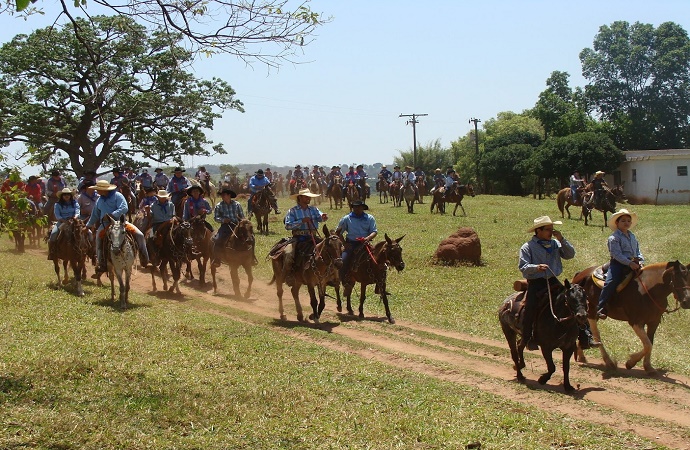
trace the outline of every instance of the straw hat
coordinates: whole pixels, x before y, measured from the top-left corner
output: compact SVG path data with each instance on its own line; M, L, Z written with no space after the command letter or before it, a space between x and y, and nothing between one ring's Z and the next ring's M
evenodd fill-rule
M99 180L95 185L90 188L99 191L109 191L117 189L117 186L109 183L108 181L104 180Z
M595 173L595 177L596 175L597 177L605 174L605 172L601 171L596 171Z
M67 194L71 195L72 196L74 195L73 191L70 188L66 187L62 189L59 194L61 196Z
M549 225L555 225L553 224L559 225L563 223L560 221L552 221L549 216L541 216L535 219L534 220L533 225L529 228L528 228L526 232L532 232L538 228Z
M317 197L321 196L319 195L321 194L315 194L310 191L309 188L300 189L298 193L290 195L290 199L296 200L298 196Z
M159 198L170 198L170 197L169 193L165 190L158 190L157 194L155 195Z
M622 216L627 215L631 217L631 229L635 226L638 220L637 214L633 212L629 212L628 210L623 208L609 217L608 222L608 226L614 231L618 229L617 224L617 219Z

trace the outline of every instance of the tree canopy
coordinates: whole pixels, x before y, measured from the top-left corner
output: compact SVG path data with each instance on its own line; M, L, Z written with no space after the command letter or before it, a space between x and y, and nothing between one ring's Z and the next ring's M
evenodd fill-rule
M129 18L98 16L89 21L79 18L75 23L77 34L69 24L59 29L45 28L28 35L19 35L0 49L0 144L23 141L32 164L39 164L58 158L67 158L61 164L74 170L77 175L88 169L95 170L102 165L116 165L132 162L134 158L143 158L164 163L171 160L181 165L183 155L208 155L225 152L221 144L213 146L203 131L213 129L213 122L226 109L243 110L243 104L234 98L235 93L229 84L219 79L200 80L181 68L193 58L192 53L178 46L170 46L169 35L160 32L148 33L146 29Z

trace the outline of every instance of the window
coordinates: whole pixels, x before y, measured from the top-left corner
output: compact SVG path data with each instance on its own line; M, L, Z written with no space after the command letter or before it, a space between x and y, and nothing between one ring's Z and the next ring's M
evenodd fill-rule
M636 178L637 172L636 174L636 169L632 169L631 180L632 182L636 182L637 181Z
M677 175L680 176L688 176L688 173L687 166L677 166Z

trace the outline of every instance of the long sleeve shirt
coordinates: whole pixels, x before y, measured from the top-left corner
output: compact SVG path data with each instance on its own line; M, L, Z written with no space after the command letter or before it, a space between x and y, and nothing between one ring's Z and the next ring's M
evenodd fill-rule
M61 177L57 179L50 177L46 182L46 195L49 197L57 197L57 193L59 192L67 186L65 180Z
M183 220L188 221L189 219L198 215L203 211L210 213L211 211L211 207L207 200L200 196L196 201L193 197L188 197L184 203L183 210Z
M72 218L76 216L78 217L80 213L80 208L79 203L74 200L72 200L66 203L56 202L54 206L54 214L56 219L60 222Z
M528 279L546 278L560 275L563 270L561 259L572 259L575 255L575 249L564 237L561 243L555 239L550 240L546 245L550 245L551 252L541 244L537 237L533 236L531 240L522 245L519 254L519 262L518 267L524 277ZM537 270L539 264L547 264L550 270L541 272Z
M152 187L153 185L153 179L151 175L147 173L142 173L135 178L135 181L139 181L144 188Z
M340 232L347 232L346 237L347 240L352 241L369 236L372 232L377 232L377 227L375 218L372 215L365 213L358 217L353 212L342 217L337 228Z
M309 231L318 228L317 224L323 221L322 215L323 214L317 207L309 205L305 210L299 204L289 209L284 220L286 230L300 230ZM312 219L312 223L306 222L302 222L302 219L308 217Z
M217 203L214 209L214 219L218 224L223 224L225 219L229 219L231 223L236 225L239 221L245 217L241 204L235 200L231 200L230 204L223 201Z
M170 180L168 184L167 191L172 194L179 193L189 188L190 186L189 182L186 177L182 176L182 177L173 176Z
M111 190L107 195L100 196L97 201L87 225L88 226L94 226L97 224L102 224L102 219L108 214L118 221L123 214L127 213L128 209L127 201L123 195L115 190Z
M262 189L266 186L270 184L270 180L265 176L259 177L255 175L250 179L249 183L249 187L252 193L255 193Z
M154 178L154 182L156 186L162 189L166 189L168 185L169 181L169 177L162 172L160 172L156 174Z
M150 211L151 213L151 222L152 226L154 226L168 221L172 219L175 215L175 206L172 202L168 201L164 203L157 201L151 205Z
M609 237L607 241L607 245L612 259L616 260L622 264L628 266L633 260L633 258L638 258L641 262L645 261L640 251L638 242L635 235L629 231L627 236L619 230L615 230Z
M88 220L90 217L92 212L99 197L98 193L94 192L93 196L89 195L85 190L77 198L77 202L80 208L80 218Z

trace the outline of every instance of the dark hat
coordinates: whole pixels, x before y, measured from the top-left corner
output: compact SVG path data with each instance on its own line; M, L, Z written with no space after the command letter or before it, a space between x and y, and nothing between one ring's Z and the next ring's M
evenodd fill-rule
M194 189L198 189L200 193L201 194L203 195L204 194L204 190L201 186L195 185L193 185L186 189L187 194L191 196Z
M184 169L180 167L175 167L173 170L173 172L186 172L185 169Z
M335 166L335 165L331 167L331 170L338 169L339 169L339 166Z
M83 190L96 185L96 182L95 182L91 180L87 180L83 182L80 190Z
M161 173L163 170L163 169L159 167L157 168L153 171L158 172L160 171Z
M51 171L50 175L53 176L59 176L61 175L59 170L54 170L52 171Z
M394 169L399 169L400 167L400 166L396 164L394 167Z
M156 188L151 186L152 187L145 187L144 190L146 193L152 192L156 192L157 191Z
M84 173L84 175L96 175L96 171L94 170L86 170Z
M357 168L363 168L363 166L364 165L360 164L355 167Z
M295 166L295 169L301 169L301 167L299 164Z
M232 189L228 188L223 188L222 190L221 188L220 194L228 194L232 197L230 198L235 198L237 195Z
M112 172L119 172L117 173L123 172L123 169L119 167L114 167L112 170Z
M30 182L36 180L38 180L38 177L35 175L31 175L30 177L29 175L28 181Z
M368 210L370 208L364 202L360 200L356 200L350 204L353 208L354 207L360 206L363 207L364 210Z
M263 175L264 173L265 172L261 169L258 169L255 173L258 175Z

